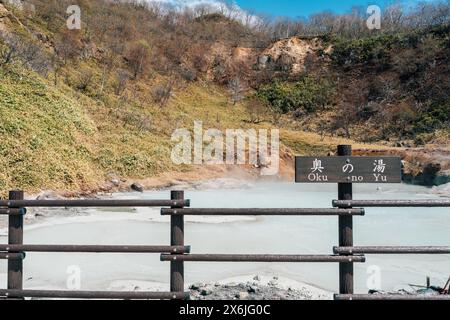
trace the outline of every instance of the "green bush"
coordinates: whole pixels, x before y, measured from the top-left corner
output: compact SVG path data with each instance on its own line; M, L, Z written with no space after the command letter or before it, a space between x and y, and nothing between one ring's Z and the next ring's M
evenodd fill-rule
M363 38L355 40L349 40L337 39L331 57L334 64L340 66L356 64L363 64L371 62L373 60L383 61L387 55L387 51L391 49L393 45L399 43L399 36L385 34L380 36L374 37Z
M286 113L301 109L309 113L314 112L321 108L324 108L330 101L332 86L324 81L317 80L308 76L304 76L299 81L291 83L289 82L276 81L270 84L262 86L257 92L257 96L268 104L275 112Z
M430 133L437 129L448 128L450 124L450 102L443 104L433 104L423 112L421 114L414 123L413 128L414 133Z

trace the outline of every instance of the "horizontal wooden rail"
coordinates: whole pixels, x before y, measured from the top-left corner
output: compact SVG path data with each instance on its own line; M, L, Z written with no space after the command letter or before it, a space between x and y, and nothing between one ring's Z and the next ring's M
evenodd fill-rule
M2 245L0 247L0 251L17 252L56 252L79 253L190 253L190 246L157 246L125 245L13 245Z
M352 207L450 207L450 200L444 199L440 200L332 200L333 207L345 208Z
M134 299L139 300L162 299L189 299L189 293L182 292L184 288L184 262L254 262L303 263L340 263L340 294L335 295L335 300L450 300L449 295L431 295L353 294L353 263L365 262L365 254L450 254L450 246L353 246L352 233L352 217L365 215L365 207L450 207L449 199L435 200L333 200L333 208L184 208L190 206L190 201L185 199L182 191L171 192L171 200L133 200L95 199L73 200L64 199L56 200L23 200L23 193L19 191L10 191L10 200L0 200L0 215L9 215L8 244L0 244L0 259L8 260L8 289L0 289L0 299L41 298L92 299ZM339 246L333 247L334 255L265 254L190 254L191 248L184 245L184 225L183 216L339 216ZM85 291L47 290L23 290L22 262L27 252L98 253L159 253L161 261L169 261L171 266L170 275L171 286L168 292ZM23 216L26 212L27 207L162 207L161 214L171 216L171 246L122 245L95 245L23 244ZM338 199L352 199L351 185L341 184Z
M417 295L407 294L403 295L399 294L352 294L354 295L348 294L338 294L334 296L334 300L348 300L346 301L353 300L393 300L397 301L406 300L450 300L450 295Z
M248 216L319 216L341 216L364 215L365 211L361 208L353 209L340 209L330 208L326 209L314 208L306 209L302 208L284 209L276 208L272 209L264 208L242 208L238 209L232 208L200 208L178 209L172 209L164 208L160 210L162 215L176 215L185 216L189 215L192 216L196 215L213 216L235 216L239 215Z
M172 299L179 300L183 300L189 298L189 293L163 292L139 292L105 291L74 291L52 290L0 290L0 296L6 297L23 298L27 297L34 298L55 298L78 299L115 299L138 300L146 300L159 299L168 300Z
M334 247L333 250L335 254L450 254L450 247L446 246L358 246L356 247Z
M86 199L84 200L0 200L0 207L9 207L13 208L30 207L181 207L190 205L190 200L108 200Z
M26 213L26 208L0 208L0 215L25 215Z
M263 254L259 255L241 254L199 254L177 255L169 255L161 254L161 261L180 261L203 262L319 262L365 262L365 256L348 256L326 255L271 255Z
M22 260L25 258L25 254L23 253L14 253L4 252L0 252L0 260Z

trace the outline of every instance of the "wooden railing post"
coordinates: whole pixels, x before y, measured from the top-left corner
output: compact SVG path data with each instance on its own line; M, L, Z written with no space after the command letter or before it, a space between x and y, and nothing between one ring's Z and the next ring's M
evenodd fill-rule
M339 290L340 294L354 294L354 273L352 261L347 263L339 263ZM344 247L353 247L353 219L351 215L346 216L339 216L339 246ZM352 183L338 183L338 200L352 200ZM337 152L338 156L352 156L352 149L351 145L338 145Z
M170 288L171 292L184 292L184 261L172 261L170 264ZM184 246L184 215L171 215L171 246ZM184 191L171 191L171 200L184 200ZM183 201L180 201L180 205L175 206L171 207L174 209L183 207Z
M8 262L7 285L8 290L23 290L23 263L22 259L9 259ZM8 220L8 244L23 244L23 215L19 214L20 215L9 215ZM24 200L24 191L9 191L9 200ZM15 298L10 296L9 296L9 298Z

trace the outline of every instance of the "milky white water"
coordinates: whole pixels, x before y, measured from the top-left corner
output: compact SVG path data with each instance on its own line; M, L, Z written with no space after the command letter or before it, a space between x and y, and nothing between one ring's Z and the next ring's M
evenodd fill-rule
M338 238L337 217L272 217L233 219L210 217L206 218L188 218L185 228L186 244L192 245L192 253L251 253L296 254L331 254ZM152 255L28 253L24 263L25 287L66 289L67 269L71 265L79 266L81 273L81 289L90 290L121 289L131 284L148 283L158 283L160 287L168 289L169 273L169 262L159 262L159 254ZM85 216L51 218L40 224L33 224L26 226L24 242L28 244L111 244L158 245L169 244L169 226L167 217L160 217L158 209L139 208L132 210L85 210L90 214ZM354 217L354 245L450 245L450 213L448 208L367 208L365 217ZM337 185L311 185L288 183L240 183L224 179L205 183L197 188L186 191L186 197L191 199L191 207L331 207L331 199L336 199ZM185 263L186 283L216 281L237 276L259 275L279 276L303 282L334 292L338 289L338 266L333 264L253 263ZM358 293L367 293L368 266L379 266L382 289L389 290L403 288L409 283L424 284L426 275L431 276L433 284L443 286L450 274L450 259L449 255L435 256L430 255L406 256L391 255L383 256L368 255L365 264L355 264L355 288ZM354 199L436 199L427 188L405 185L384 185L377 191L377 185L354 185ZM153 191L142 194L114 194L113 198L144 198L149 199L168 198L169 191ZM0 285L4 288L5 282L6 263L2 263L0 269ZM4 244L7 239L3 235L0 240Z

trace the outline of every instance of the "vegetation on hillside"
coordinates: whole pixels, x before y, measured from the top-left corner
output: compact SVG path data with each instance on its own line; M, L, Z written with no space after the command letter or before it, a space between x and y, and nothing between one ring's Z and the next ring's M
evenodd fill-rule
M450 49L449 45L450 33L450 24L443 24L438 26L402 33L380 35L375 37L352 40L337 41L332 56L333 70L340 78L339 90L342 96L347 96L351 106L345 109L352 115L354 122L374 121L373 127L376 131L372 138L374 140L385 140L391 137L401 140L406 139L413 139L416 145L422 145L433 139L434 133L440 130L447 130L450 126L450 107L449 103L450 83Z
M394 6L386 9L382 30L368 31L364 16L358 9L347 15L318 14L303 21L282 20L271 21L251 14L238 16L229 8L219 11L205 5L180 12L138 1L76 0L24 0L22 8L0 0L0 142L0 166L8 169L0 171L0 192L15 187L37 190L43 188L74 190L89 189L108 177L148 177L165 171L187 169L173 166L170 160L171 134L178 127L192 128L194 120L202 120L207 128L245 128L251 126L280 127L285 144L299 153L299 146L312 150L330 150L326 142L313 140L321 146L311 145L311 136L297 135L289 130L302 130L320 133L321 138L337 135L362 141L410 140L418 145L448 137L449 119L450 6L445 3L425 4L407 14ZM265 49L282 37L315 37L323 47L309 55L302 72L293 74L292 60L285 56L263 68L257 63ZM67 30L67 7L77 3L82 9L82 30Z
M333 90L332 84L325 82L325 79L315 78L305 75L294 82L284 82L277 80L269 84L263 85L258 88L257 95L258 97L272 106L275 112L285 113L294 112L295 116L298 117L305 113L314 113L322 110L331 103L331 97Z

